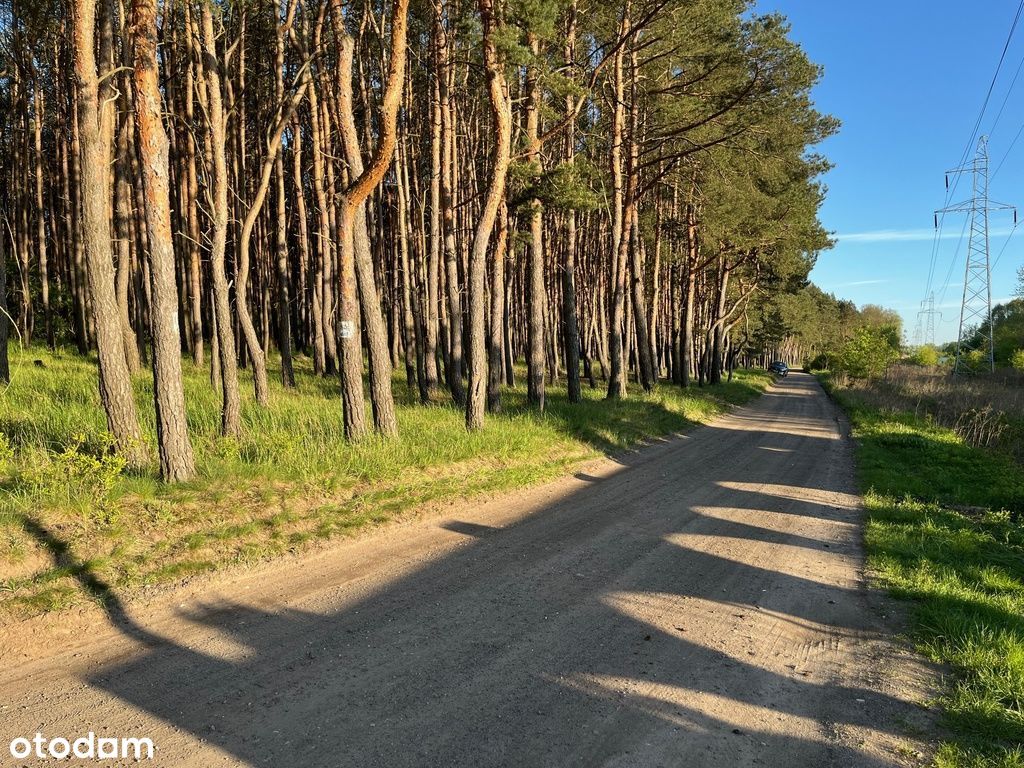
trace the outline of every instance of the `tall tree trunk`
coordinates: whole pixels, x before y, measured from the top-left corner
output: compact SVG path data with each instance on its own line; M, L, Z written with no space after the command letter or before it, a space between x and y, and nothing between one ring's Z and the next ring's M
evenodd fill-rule
M681 357L681 386L686 389L690 385L694 363L694 331L697 271L699 266L699 250L696 217L691 203L686 205L687 242L686 246L687 250L684 273L684 300L682 326Z
M296 247L299 266L299 290L296 298L297 310L296 316L299 322L298 332L302 340L301 347L308 350L310 345L311 332L309 307L310 295L309 274L310 258L307 205L303 174L302 131L300 119L297 114L292 130L292 139L291 143L293 167L292 181L294 186L295 216L297 230Z
M486 263L489 240L504 197L507 173L510 162L512 119L511 105L503 72L504 63L499 59L495 37L497 24L494 14L493 0L477 0L483 31L482 47L489 97L495 129L495 142L492 168L486 198L474 233L469 264L469 370L466 423L468 429L473 430L483 427L486 399L487 375L487 355L485 339L486 296L485 291Z
M358 213L366 200L380 183L392 162L397 142L397 116L404 85L409 0L392 0L390 60L379 115L378 143L365 169L357 173L340 196L339 227L341 238L340 277L341 290L340 307L342 322L349 322L353 331L358 308L356 293L356 247L354 228L359 224L365 233L365 220L359 221ZM343 336L341 343L343 418L346 438L359 439L366 431L361 379L362 367L359 339L354 332ZM371 349L371 384L374 388L374 416L376 429L386 435L395 434L397 430L390 387L390 369L386 347L378 350ZM331 0L331 15L336 37L340 44L345 38L341 0ZM351 98L351 58L349 54L348 88L341 88L339 100L347 96ZM338 69L343 71L345 55L343 51ZM377 359L375 380L375 354L381 355L384 360ZM373 310L379 314L375 293ZM369 283L373 285L371 267Z
M134 0L135 46L134 78L136 97L135 118L139 140L140 160L146 199L145 215L150 245L150 269L152 298L151 317L155 406L161 477L165 482L181 482L195 475L194 455L188 433L181 362L181 346L177 310L178 306L171 222L169 180L168 140L161 118L162 112L157 54L156 0Z
M427 386L431 397L436 389L439 381L438 368L439 301L440 297L439 280L442 244L443 240L441 218L442 120L440 94L440 69L435 67L432 82L430 114L431 158L430 193L430 247L427 266L427 295L425 319L426 329L426 344L425 355ZM440 44L440 26L442 22L439 12L435 17L431 43L435 63L438 59L437 48Z
M636 210L634 206L630 211L632 221L629 253L631 276L633 317L637 339L636 354L639 380L644 390L649 392L654 388L655 380L646 311L646 300L644 286L644 272L641 260L641 235L638 224Z
M106 76L112 43L109 18L101 26L101 57L106 69L98 74L95 52L96 0L76 0L74 19L75 68L79 125L82 212L82 231L87 267L86 272L96 329L100 393L109 428L117 450L132 467L141 467L147 462L147 453L139 425L129 369L127 365L116 300L110 222L109 177L108 172L111 156L112 100L105 90L101 95L100 78Z
M415 320L414 303L415 292L413 286L412 263L410 256L410 235L407 216L409 206L407 165L403 146L398 153L396 162L397 192L397 207L396 214L398 235L396 267L400 274L401 306L401 334L408 387L411 392L418 389L424 390L425 382L422 369L423 359L417 324ZM426 395L425 389L420 395L425 401Z
M344 226L352 231L342 233L343 246L351 237L353 248L352 254L361 304L361 315L368 340L371 400L375 429L383 435L397 435L397 427L391 383L391 366L388 352L387 333L381 311L381 303L374 277L373 264L366 221L365 199L355 207L354 214L350 222L345 212ZM332 5L332 20L339 47L339 57L337 71L337 100L341 133L346 158L354 181L363 176L364 169L352 103L352 68L354 49L353 39L345 32L338 5ZM366 193L367 198L373 190L372 186ZM359 355L360 371L363 366Z
M465 405L465 392L463 382L463 332L462 323L463 311L460 291L454 201L455 141L450 86L449 42L443 23L439 22L441 37L435 49L437 74L440 92L442 157L441 164L441 204L445 276L448 305L448 328L446 372L449 389L457 405Z
M312 298L313 367L316 374L323 375L333 371L332 367L334 358L329 346L333 341L333 335L327 335L330 330L328 320L330 312L326 306L328 289L332 281L331 269L333 254L331 243L328 201L325 184L324 139L321 123L321 113L317 82L313 81L309 89L309 103L312 149L312 177L316 215L316 243ZM319 49L319 31L314 36L314 49ZM318 21L317 30L322 25L322 21Z
M197 368L204 365L204 339L203 334L200 235L198 203L198 185L195 137L191 129L184 131L185 151L185 167L183 189L186 198L182 213L186 220L185 231L187 235L186 265L189 290L189 317L192 340L192 359ZM185 44L185 120L190 129L194 123L195 78L194 67L194 33L191 2L184 2Z
M623 336L625 313L625 279L627 267L626 259L628 254L628 234L626 230L630 220L625 216L625 203L622 149L625 123L624 98L623 52L621 48L613 55L613 88L612 143L610 157L613 186L612 217L612 307L608 330L609 356L608 399L618 399L626 396L626 379ZM620 38L629 30L629 4L627 0L620 25Z
M13 231L14 249L18 271L20 294L17 325L22 343L31 345L34 320L31 291L31 270L30 223L28 190L29 172L29 149L28 138L30 127L28 84L22 80L21 73L25 67L24 62L15 62L10 73L10 91L12 104L17 115L17 130L10 143L12 196L12 214L9 223ZM25 42L20 32L20 26L16 26L15 42L22 50L17 52L23 56ZM16 5L13 11L16 19L17 9Z
M266 143L266 150L252 201L243 219L237 241L236 284L236 308L239 322L253 366L254 388L257 402L265 408L269 403L266 356L249 308L248 298L251 240L264 203L266 199L284 133L305 93L309 83L308 62L302 62L302 76L294 92L285 100L278 103L274 119L274 127ZM290 0L287 11L288 19L284 23L290 25L294 13L296 0Z
M73 304L75 341L78 352L83 355L88 352L90 341L87 302L87 295L85 227L82 200L82 152L77 81L76 77L75 96L72 100L70 120L71 151L62 153L66 163L70 153L71 160L63 175L65 186L65 199L69 200L70 212L69 222L70 246L69 282ZM96 0L89 0L94 8Z
M719 258L718 288L715 307L710 368L708 377L710 384L721 384L723 359L725 353L724 332L724 326L726 319L727 294L730 274L730 268L727 259L723 253Z
M630 232L628 255L630 265L632 290L631 295L632 316L636 338L635 350L639 382L645 391L650 392L656 383L649 334L654 331L648 327L646 310L645 277L642 261L643 243L636 200L639 168L639 145L637 135L639 130L638 83L636 51L630 51L629 155L627 161L624 217L628 223L627 228Z
M670 267L669 291L671 312L671 348L670 359L672 383L676 385L682 385L682 368L683 364L682 343L682 304L681 295L683 282L680 277L683 271L683 265L678 262L673 262Z
M284 387L295 387L295 379L292 358L292 342L288 258L287 228L284 163L279 150L274 165L276 200L275 237L275 260L278 286L278 347L281 358L281 382ZM284 68L285 62L284 25L278 25L275 37L275 96L279 104L284 103Z
M127 115L119 132L118 143L118 160L115 164L115 188L114 221L118 256L116 268L116 294L121 328L127 364L131 373L137 373L141 367L138 340L131 323L129 308L129 290L132 274L132 196L130 174L133 131L128 130L133 123L131 115Z
M0 234L0 383L5 384L10 382L9 348L10 325L7 297L7 273L6 236Z
M528 310L527 333L527 401L543 412L545 405L545 306L543 218L543 209L540 200L535 198L529 202L528 216L530 232L527 268L527 304ZM531 149L526 158L533 166L533 172L539 177L542 172L542 159L538 142L541 97L539 73L535 64L527 68L525 88L526 102L526 139ZM534 58L539 56L539 43L536 36L528 34L527 44Z
M581 402L579 336L576 305L576 251L577 245L576 210L569 210L565 216L565 257L562 273L562 319L563 341L567 379L567 395L570 403ZM565 58L567 66L572 67L575 62L576 26L577 3L573 0L568 10ZM571 117L564 140L564 163L573 165L575 152L575 119ZM569 116L575 111L574 98L571 94L566 96L566 109Z
M44 112L44 103L43 92L37 75L34 90L34 112L33 129L34 139L36 230L38 267L40 283L40 294L47 347L55 349L55 341L49 294L49 274L46 229L46 218L47 210L44 204L44 163L42 141L42 127Z
M508 244L508 216L507 205L503 202L499 209L497 221L498 231L496 236L491 276L491 301L488 350L489 366L489 377L487 407L490 412L499 412L501 407L501 390L504 361L503 357L506 329L506 315L505 269Z
M505 382L508 387L515 387L514 354L512 340L511 315L511 299L515 270L506 268L506 282L504 290L504 296L502 320L503 353L504 357ZM505 253L514 252L514 248L509 248Z
M654 202L655 214L654 245L652 258L648 263L645 259L647 279L651 287L650 301L648 307L647 325L649 334L649 348L654 384L658 382L661 371L661 363L662 337L660 325L661 319L661 278L662 218L661 214L662 204L660 197L656 197Z
M210 266L213 288L213 304L222 395L221 432L225 437L238 437L241 433L241 412L235 341L229 299L229 289L226 272L226 243L229 213L225 115L221 90L220 63L216 50L216 39L210 3L200 3L203 50L203 64L210 142L212 150L210 182L212 207L211 215L212 221Z

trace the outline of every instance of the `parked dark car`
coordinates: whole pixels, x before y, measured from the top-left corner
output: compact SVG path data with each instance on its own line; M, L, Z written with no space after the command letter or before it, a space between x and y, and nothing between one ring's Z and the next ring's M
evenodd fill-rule
M769 370L774 373L783 377L787 376L789 371L788 365L781 361L775 361L769 366Z

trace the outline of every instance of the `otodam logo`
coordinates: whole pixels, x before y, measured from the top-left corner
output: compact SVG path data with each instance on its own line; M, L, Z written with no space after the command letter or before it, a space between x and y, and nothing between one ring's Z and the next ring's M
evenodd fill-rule
M153 760L155 748L152 739L133 737L124 738L110 737L98 737L91 730L86 735L72 739L60 737L48 738L38 731L32 738L18 737L12 740L9 747L11 756L20 760L31 756L58 760L83 759L106 760Z

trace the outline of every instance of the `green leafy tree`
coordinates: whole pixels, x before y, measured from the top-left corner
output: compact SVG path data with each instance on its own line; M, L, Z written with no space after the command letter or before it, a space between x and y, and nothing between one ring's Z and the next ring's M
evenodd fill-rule
M874 378L883 374L889 366L900 357L900 332L898 327L892 324L884 326L864 326L856 330L851 338L840 347L834 358L834 366L836 370L845 373L853 378L864 379Z
M1024 298L1018 298L992 308L993 345L995 362L999 365L1012 364L1011 359L1014 352L1024 347ZM981 348L986 344L989 333L988 323L984 323L976 330L968 344L971 348Z
M915 349L910 359L914 364L927 367L933 367L938 365L940 360L940 350L935 346L930 344L926 344Z

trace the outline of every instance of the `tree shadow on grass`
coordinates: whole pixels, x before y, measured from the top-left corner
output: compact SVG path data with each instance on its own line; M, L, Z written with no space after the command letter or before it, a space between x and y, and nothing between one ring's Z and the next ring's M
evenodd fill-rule
M122 602L110 585L96 574L92 565L76 557L68 544L42 523L29 515L22 515L21 520L22 527L50 556L56 569L76 581L83 591L101 607L112 625L126 636L134 639L150 648L166 644L162 639L141 627L128 616Z

